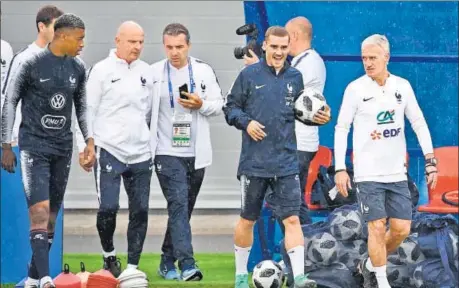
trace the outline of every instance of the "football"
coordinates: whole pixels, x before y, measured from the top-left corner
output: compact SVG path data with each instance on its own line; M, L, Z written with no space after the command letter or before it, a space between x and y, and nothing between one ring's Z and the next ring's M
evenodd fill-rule
M335 237L334 237L329 233L323 232L313 236L307 246L307 259L317 264L324 266L330 265L338 260L338 243Z
M406 264L415 264L425 260L425 257L421 250L419 245L417 242L417 233L413 233L404 240L397 249L397 251L400 261Z
M334 237L338 240L353 240L357 238L361 234L362 226L360 213L356 211L352 210L343 210L341 211L333 212L331 216L330 226L330 230Z
M283 275L282 268L279 264L274 261L270 260L265 260L255 265L252 276L252 283L255 288L278 288L282 287L283 283Z
M320 110L324 110L326 105L326 101L324 96L318 91L310 88L306 88L301 94L298 98L295 103L295 115L296 119L302 122L308 121L312 121L315 114Z

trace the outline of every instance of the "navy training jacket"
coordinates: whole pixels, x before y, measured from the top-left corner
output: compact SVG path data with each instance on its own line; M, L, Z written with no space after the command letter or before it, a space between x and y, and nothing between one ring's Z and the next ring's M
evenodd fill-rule
M299 166L297 156L297 148L295 130L294 104L304 88L301 72L286 63L277 76L273 67L267 65L264 59L245 68L239 74L228 94L226 103L223 109L227 123L242 131L242 147L237 176L242 175L267 178L288 176L299 173ZM267 135L262 141L255 142L245 130L252 119L265 126L264 131Z

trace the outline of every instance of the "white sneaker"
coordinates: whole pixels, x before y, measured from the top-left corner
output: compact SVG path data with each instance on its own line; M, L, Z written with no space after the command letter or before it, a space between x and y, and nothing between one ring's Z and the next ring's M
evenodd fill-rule
M51 277L50 276L47 276L43 277L40 281L40 288L55 288L55 286Z
M39 281L38 279L34 279L29 277L24 283L24 288L38 288L39 286Z

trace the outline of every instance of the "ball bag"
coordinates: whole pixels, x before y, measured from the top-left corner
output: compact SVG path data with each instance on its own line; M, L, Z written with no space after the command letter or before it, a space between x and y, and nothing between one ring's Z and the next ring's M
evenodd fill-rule
M80 262L80 266L81 268L80 272L75 275L80 278L81 282L81 288L86 288L87 284L88 278L91 273L86 271L85 268L85 266L83 262Z
M56 288L81 288L81 279L77 276L74 274L70 272L69 266L68 264L64 264L64 271L57 276L53 281L55 285Z

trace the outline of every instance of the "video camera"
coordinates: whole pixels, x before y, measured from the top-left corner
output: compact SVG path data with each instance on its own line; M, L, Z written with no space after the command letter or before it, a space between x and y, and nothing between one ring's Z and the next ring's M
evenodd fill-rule
M257 43L258 35L258 30L256 25L254 24L247 24L240 27L236 30L236 34L239 35L248 35L250 38L247 45L244 47L236 47L234 50L234 55L236 59L243 59L243 56L246 55L251 58L251 56L248 50L252 50L259 58L261 58L263 53L262 46Z

